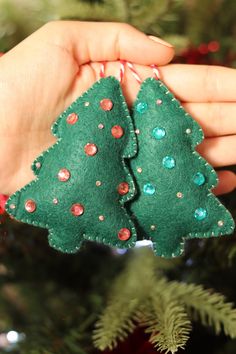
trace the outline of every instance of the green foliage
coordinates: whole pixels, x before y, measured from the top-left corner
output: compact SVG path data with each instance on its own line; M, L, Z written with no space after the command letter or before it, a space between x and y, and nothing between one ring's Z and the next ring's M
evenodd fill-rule
M214 293L209 290L204 290L202 286L198 285L191 284L187 284L175 282L165 283L164 288L168 283L168 291L176 298L184 304L189 311L191 316L195 319L199 318L203 325L207 325L212 327L218 335L223 328L225 334L230 336L232 338L236 338L236 310L232 308L234 304L225 302L225 298L222 294Z
M180 348L184 347L189 337L191 326L189 318L193 320L199 319L203 325L212 327L218 335L222 328L224 333L232 338L236 338L236 312L231 303L227 303L224 296L207 290L204 290L202 286L173 281L168 281L161 272L161 267L157 273L159 259L154 257L150 250L134 251L125 271L115 280L111 290L109 303L97 323L94 335L94 340L95 346L101 350L115 347L118 340L124 340L127 335L134 330L136 324L146 327L146 333L150 333L150 342L154 344L159 350L174 353Z
M107 291L114 277L122 268L124 259L113 255L110 249L105 247L99 247L92 243L87 243L77 256L67 256L48 248L45 232L37 228L25 227L19 223L9 222L4 226L9 232L4 242L0 237L0 310L1 314L0 321L0 334L13 329L26 334L26 340L22 342L19 349L16 353L33 354L90 354L94 352L91 336L94 323L103 307Z
M53 353L46 350L47 351L39 349L38 350L36 349L32 349L34 350L30 350L27 354L53 354Z
M235 336L235 313L230 304L225 304L223 296L204 290L199 285L185 284L183 279L189 282L204 282L215 286L234 298L232 280L235 276L235 265L232 258L231 264L222 261L223 256L227 258L227 249L234 246L235 240L214 240L214 247L211 242L191 242L186 251L186 258L167 260L153 256L149 250L134 251L124 256L113 255L109 249L88 243L76 256L68 256L57 253L47 246L46 235L40 230L10 221L6 226L9 235L0 244L1 261L0 266L0 308L1 312L0 332L15 329L26 334L26 341L21 344L19 353L30 354L49 354L53 353L64 354L95 354L91 336L96 322L102 324L95 329L96 339L105 349L108 339L112 346L119 341L119 337L124 338L137 326L143 326L150 336L150 341L158 348L175 352L177 348L184 346L190 333L190 318L217 328L222 328L233 337ZM195 354L202 339L199 333L197 343L191 344L194 338L187 342L187 353ZM226 341L226 347L232 348L229 354L234 353L236 341ZM208 340L211 346L208 354L214 353L214 342L208 333ZM191 256L192 262L190 267L186 261ZM104 312L105 302L109 298L107 307ZM107 338L108 328L112 330ZM171 281L167 279L179 279L179 281ZM220 347L225 354L222 342Z
M131 257L124 272L123 271L114 284L111 290L109 303L105 312L96 325L96 329L94 332L94 341L97 347L101 350L108 348L112 349L116 345L118 340L123 340L135 329L134 317L139 307L145 300L146 294L150 292L154 279L154 259L145 252L141 253L136 257Z
M160 292L157 285L150 294L151 299L150 303L142 313L141 311L142 316L140 317L139 324L145 327L147 333L150 333L150 342L156 346L159 351L165 351L173 353L184 347L189 337L189 333L191 329L191 324L183 306L169 296Z

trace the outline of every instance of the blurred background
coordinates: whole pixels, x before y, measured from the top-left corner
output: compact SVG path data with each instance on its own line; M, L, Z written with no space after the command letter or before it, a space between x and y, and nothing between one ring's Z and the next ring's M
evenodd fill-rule
M132 259L132 252L122 255L108 248L91 243L86 243L77 255L70 256L61 254L49 248L45 231L14 222L0 210L0 352L31 354L73 353L86 354L101 353L94 345L92 335L94 327L101 313L105 312L110 292L114 285L115 279L125 272L126 266ZM117 21L130 23L146 33L159 36L173 44L176 48L175 62L212 64L236 67L236 0L81 0L0 0L0 52L6 52L46 22L59 19L72 19L102 21ZM189 242L186 249L186 255L180 259L163 262L157 259L155 265L167 279L182 282L199 284L225 295L228 300L236 304L236 239L235 234L233 237ZM221 334L216 335L213 326L204 326L200 316L193 319L193 328L185 350L179 350L178 353L236 354L236 340ZM136 328L116 349L103 351L107 353L151 354L159 352L149 341L149 337L144 328ZM236 218L236 193L233 192L220 198ZM125 301L126 294L121 284L117 296ZM148 265L144 262L142 269L149 271ZM111 308L109 320L114 321ZM130 275L130 281L139 273ZM119 327L119 317L115 323Z
M236 5L234 0L66 0L36 0L32 1L22 0L0 0L0 51L8 50L45 23L52 20L65 19L72 19L102 21L117 21L130 23L146 33L159 36L175 45L178 59L185 62L203 62L235 66L236 30L235 17Z

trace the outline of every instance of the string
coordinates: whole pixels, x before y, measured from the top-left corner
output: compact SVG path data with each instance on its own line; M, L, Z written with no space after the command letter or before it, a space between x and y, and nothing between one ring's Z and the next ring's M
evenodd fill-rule
M158 80L160 79L160 73L158 68L156 64L151 64L150 67L152 68L154 76L155 79Z
M142 80L135 68L133 64L129 62L127 62L127 65L131 71L137 82L140 84L142 83Z
M126 61L124 60L120 60L120 67L118 77L119 82L122 83L122 82L124 78L125 72L125 67ZM104 61L100 63L100 69L99 74L100 78L105 78L105 70L106 62Z
M138 83L141 84L142 82L142 80L137 71L132 63L128 62L127 63L127 64L133 75ZM154 78L157 80L161 79L160 78L160 73L158 68L156 64L151 64L150 66L152 69Z
M130 62L126 62L125 60L120 60L120 66L118 78L119 82L122 83L124 78L125 72L125 65L127 64L128 67L131 71L134 77L139 84L143 83L142 82L142 80L134 66L134 64ZM156 80L159 80L160 78L160 73L158 68L156 64L151 64L150 66L153 72L153 75ZM105 76L105 68L106 62L101 62L100 71L100 78L104 78Z
M125 70L126 61L124 60L120 60L120 67L119 78L119 82L122 83L124 78Z
M106 63L104 60L102 63L101 61L100 69L100 73L99 74L100 78L104 78L105 76L105 67Z

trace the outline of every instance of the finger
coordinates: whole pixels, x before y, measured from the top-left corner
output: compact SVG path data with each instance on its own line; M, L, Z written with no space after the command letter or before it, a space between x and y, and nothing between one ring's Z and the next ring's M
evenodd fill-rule
M236 79L236 69L217 66L199 65L187 65L175 64L160 68L162 78L168 87L176 94L177 98L184 102L236 102L236 87L235 83Z
M217 66L201 65L171 64L159 68L161 78L168 87L180 101L185 102L236 102L236 69ZM152 71L147 67L137 65L136 68L143 80L152 75Z
M236 164L236 157L235 153L236 149L236 136L224 136L226 137L221 137L209 138L205 139L197 148L197 150L212 166L216 167L227 166Z
M228 193L234 191L236 187L236 175L234 172L230 171L218 171L219 182L216 188L213 189L214 194L219 195Z
M187 112L199 123L203 130L206 137L213 137L227 135L231 135L236 134L236 103L222 103L218 102L216 103L184 103L183 105Z
M46 25L47 32L51 27L53 33L56 37L57 44L72 52L79 65L85 64L91 61L114 61L118 59L122 59L136 63L147 65L154 63L161 65L167 64L173 57L174 53L174 48L169 44L155 37L148 37L143 33L128 24L116 23L83 22L75 21L55 21Z

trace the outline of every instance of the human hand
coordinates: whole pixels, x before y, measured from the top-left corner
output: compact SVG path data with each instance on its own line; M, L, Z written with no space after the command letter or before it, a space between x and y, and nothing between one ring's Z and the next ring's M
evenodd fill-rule
M73 21L56 21L45 25L3 56L0 60L0 193L10 194L35 178L30 168L31 164L36 157L55 142L50 130L52 124L61 112L65 110L72 102L92 85L99 77L100 61L112 61L109 65L109 74L117 75L119 64L118 59L124 59L138 64L147 65L154 63L158 65L167 64L172 58L174 54L173 47L159 39L152 40L147 36L127 24L81 22ZM131 84L124 80L124 86L127 96L133 95L132 80Z
M63 110L98 79L100 67L99 61L107 60L106 75L117 75L119 68L119 62L115 59L122 58L142 65L135 65L143 80L152 74L148 65L153 63L160 65L167 63L173 57L173 48L152 41L145 36L128 25L120 24L103 24L80 22L54 22L45 26L21 43L0 60L0 79L2 90L0 94L0 192L10 194L34 178L29 166L36 157L56 141L50 132L51 124ZM197 150L215 167L232 165L236 163L235 151L236 143L236 120L233 115L236 110L236 98L234 84L236 77L236 71L232 69L211 66L187 65L168 65L160 68L161 77L168 86L182 102L184 107L200 124L203 128L206 138ZM226 170L219 172L220 183L214 192L218 194L226 193L234 189L236 185L236 175L232 172ZM132 103L139 89L139 85L133 78L131 73L127 71L122 85L128 104ZM77 40L77 34L82 38Z

